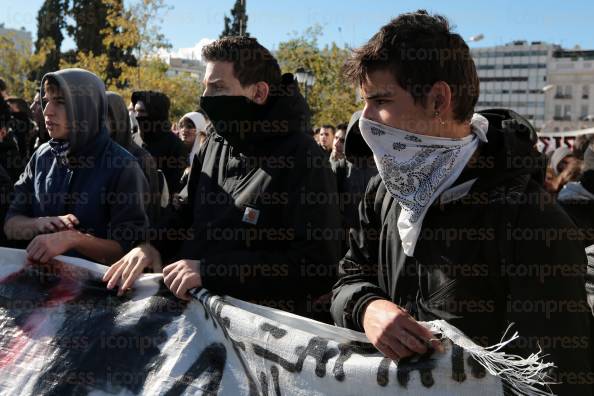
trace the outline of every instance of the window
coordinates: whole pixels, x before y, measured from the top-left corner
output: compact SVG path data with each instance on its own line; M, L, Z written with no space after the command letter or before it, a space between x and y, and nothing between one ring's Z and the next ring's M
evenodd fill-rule
M555 107L554 116L560 118L562 115L562 109L561 105L555 105Z
M572 97L573 91L573 87L571 85L567 85L565 88L565 97L570 98Z
M588 99L589 97L589 85L585 85L583 86L582 87L582 98L584 99Z
M587 104L583 104L581 107L580 116L581 119L585 119L588 115L588 106Z
M571 105L564 105L563 115L564 119L568 120L571 119Z

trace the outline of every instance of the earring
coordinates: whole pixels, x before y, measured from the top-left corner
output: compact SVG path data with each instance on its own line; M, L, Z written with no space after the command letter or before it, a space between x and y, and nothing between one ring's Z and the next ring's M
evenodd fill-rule
M434 113L434 117L437 118L441 126L445 126L445 122L440 118L440 114L439 111L435 111Z

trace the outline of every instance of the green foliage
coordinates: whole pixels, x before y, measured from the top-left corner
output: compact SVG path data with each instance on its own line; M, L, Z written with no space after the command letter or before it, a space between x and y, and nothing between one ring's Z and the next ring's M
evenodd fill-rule
M37 70L33 70L30 77L34 81L38 81L47 73L58 69L61 57L60 47L64 38L62 31L65 27L64 16L66 11L67 5L65 0L45 0L38 13L37 18L37 39L35 45L35 53L38 54L47 46L49 42L53 43L53 47L46 57L44 64L40 66Z
M171 121L178 121L186 112L195 111L198 107L198 99L203 90L202 84L192 77L188 73L172 76L167 76L168 65L158 58L145 58L139 62L137 67L125 67L122 74L128 81L127 88L108 87L110 89L119 93L125 100L129 100L133 91L138 90L147 90L160 91L166 94L171 100L171 104L170 117Z
M201 84L188 74L173 76L167 75L168 65L156 56L157 51L171 48L159 29L161 14L168 9L163 0L142 0L127 11L120 0L100 0L108 6L105 26L102 31L104 48L110 48L124 54L136 53L138 61L132 62L110 58L110 52L99 53L78 51L73 61L62 61L61 68L78 67L92 71L105 81L107 89L119 93L125 100L129 100L134 90L150 90L161 91L171 98L171 120L176 121L185 113L196 109L199 95L202 91ZM110 70L118 70L117 74L110 74Z
M15 35L10 33L0 37L0 75L6 82L9 88L8 91L11 95L23 98L30 101L35 96L35 91L38 87L34 81L30 81L28 78L32 71L40 69L45 64L47 57L55 48L55 44L51 38L47 38L39 42L39 50L37 54L31 54L31 49L28 42L20 39Z
M224 29L219 38L230 36L244 36L249 37L249 33L247 33L247 25L248 17L246 11L245 0L236 0L234 5L231 10L231 14L232 18L225 15L224 20Z
M315 76L316 80L314 86L308 90L307 100L313 115L312 124L318 126L325 124L331 124L335 125L342 122L348 122L353 112L361 108L361 104L357 103L355 86L344 81L343 72L343 67L350 53L349 48L340 48L335 43L322 49L318 48L318 39L321 34L321 27L318 25L308 28L304 33L279 44L276 56L283 71L293 73L300 67L310 70Z
M104 78L108 84L119 80L123 65L133 65L137 63L133 53L135 46L139 41L138 37L137 26L132 26L129 21L132 17L132 13L124 8L123 0L73 0L66 13L72 18L74 24L67 26L68 33L74 40L78 49L67 54L65 62L70 64L83 63L94 56L100 57L100 64L107 61Z

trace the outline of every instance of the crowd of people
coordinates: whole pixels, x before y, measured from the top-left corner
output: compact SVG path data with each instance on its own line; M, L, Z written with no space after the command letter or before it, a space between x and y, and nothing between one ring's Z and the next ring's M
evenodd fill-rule
M10 96L10 88L0 79L0 184L3 246L25 248L29 263L46 262L61 254L81 257L110 266L104 277L106 287L125 294L143 272L163 272L165 286L180 299L189 299L188 290L199 287L363 332L378 350L394 360L444 347L419 321L445 319L484 346L497 344L511 322L522 336L509 350L523 357L542 349L558 368L551 374L558 394L591 395L594 387L592 332L594 288L586 247L594 244L594 138L585 135L572 148L562 147L545 156L536 150L537 136L531 124L512 110L473 111L479 95L479 80L467 45L442 16L419 11L398 16L378 31L364 46L355 50L345 66L345 77L360 86L365 108L337 125L311 126L311 113L292 74L282 74L276 58L254 38L228 36L203 47L205 89L198 107L171 123L170 100L163 92L135 91L129 99L107 90L95 74L81 69L66 69L46 74L32 103ZM435 56L414 57L421 52Z

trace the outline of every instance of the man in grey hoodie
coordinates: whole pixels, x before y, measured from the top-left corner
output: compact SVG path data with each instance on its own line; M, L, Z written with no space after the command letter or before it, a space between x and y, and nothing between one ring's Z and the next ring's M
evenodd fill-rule
M109 138L107 127L107 101L104 84L96 75L81 69L67 69L46 74L42 80L41 93L45 123L51 139L36 150L15 186L15 193L6 217L4 231L9 239L32 240L27 247L28 260L44 263L61 254L77 255L104 263L110 263L122 256L136 241L144 238L148 222L142 198L148 190L148 184L135 158L129 153Z

